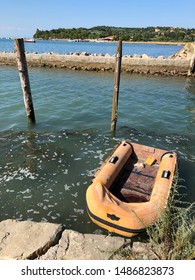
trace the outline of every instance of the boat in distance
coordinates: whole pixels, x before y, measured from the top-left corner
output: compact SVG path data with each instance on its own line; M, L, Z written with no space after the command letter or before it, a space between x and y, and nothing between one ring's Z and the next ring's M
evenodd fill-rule
M29 43L35 43L37 41L33 38L28 38L30 39L26 38L25 37L24 42Z
M101 227L122 236L131 237L140 233L145 232L146 228L154 224L160 217L166 207L175 176L174 176L177 169L177 153L173 151L168 151L131 142L127 141L121 141L112 153L97 171L91 183L86 192L87 212L92 221Z

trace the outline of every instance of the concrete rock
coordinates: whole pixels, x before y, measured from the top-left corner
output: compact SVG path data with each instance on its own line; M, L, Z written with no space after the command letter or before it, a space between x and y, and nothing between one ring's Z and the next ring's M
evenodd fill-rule
M54 246L58 242L60 237L63 230L62 225L49 223L38 223L30 221L18 221L9 219L0 222L0 259L33 259L47 251L49 247Z
M161 55L156 58L158 59L165 59L165 57Z
M17 260L26 259L58 260L107 260L126 244L126 239L119 237L94 234L82 234L72 230L65 230L62 225L42 222L23 221L9 220L0 221L0 259L19 259Z
M138 242L133 242L132 249L132 251L134 255L136 258L137 259L141 259L146 260L150 259L151 260L156 260L157 258L153 252L151 246L151 244L149 243L145 243L137 241Z
M176 58L183 59L191 59L195 53L195 43L193 42L189 43L186 43L180 51L179 51L175 54L170 57L171 58L178 59Z
M134 53L133 58L138 59L136 58L140 58L140 55L136 54L135 55Z
M149 59L149 56L145 54L142 54L142 59Z
M57 245L49 249L47 253L38 259L46 259L67 260L107 260L125 244L125 239L121 237L116 237L94 234L83 234L76 232L72 230L65 230L62 235L61 239Z

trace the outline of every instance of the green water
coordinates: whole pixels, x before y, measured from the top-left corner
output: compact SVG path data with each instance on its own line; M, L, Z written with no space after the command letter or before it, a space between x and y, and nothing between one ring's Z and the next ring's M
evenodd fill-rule
M117 131L114 139L110 132L111 109L113 89L113 74L65 71L61 70L30 68L29 73L37 126L30 128L27 124L21 88L17 70L11 67L0 67L0 119L0 202L1 208L0 219L13 218L23 220L46 221L58 223L63 223L66 227L84 232L97 232L102 231L91 222L86 214L85 199L85 193L92 175L119 140L124 139L169 150L176 150L180 157L180 173L179 184L185 186L186 200L192 203L195 199L195 177L194 173L195 159L195 80L188 78L166 78L125 75L121 77Z

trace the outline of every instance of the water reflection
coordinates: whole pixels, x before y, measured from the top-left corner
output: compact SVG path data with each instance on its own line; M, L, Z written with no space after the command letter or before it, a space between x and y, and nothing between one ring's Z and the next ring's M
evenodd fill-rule
M187 78L186 79L185 88L187 91L188 92L194 94L195 94L195 81L193 77L189 77Z
M190 77L186 79L185 90L189 93L186 98L187 98L188 104L186 104L186 109L189 113L188 125L187 125L189 132L195 135L195 83L194 78L190 78Z

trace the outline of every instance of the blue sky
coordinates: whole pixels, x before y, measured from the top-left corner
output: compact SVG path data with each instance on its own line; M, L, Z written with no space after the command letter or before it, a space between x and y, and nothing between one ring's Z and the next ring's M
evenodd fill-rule
M123 27L136 27L159 26L165 26L191 28L195 28L195 22L194 18L195 12L195 0L187 0L183 1L179 0L95 0L97 1L91 0L0 0L0 37L32 37L38 27L41 30L48 30L58 28L63 28L84 27L88 28L99 25L103 25Z

